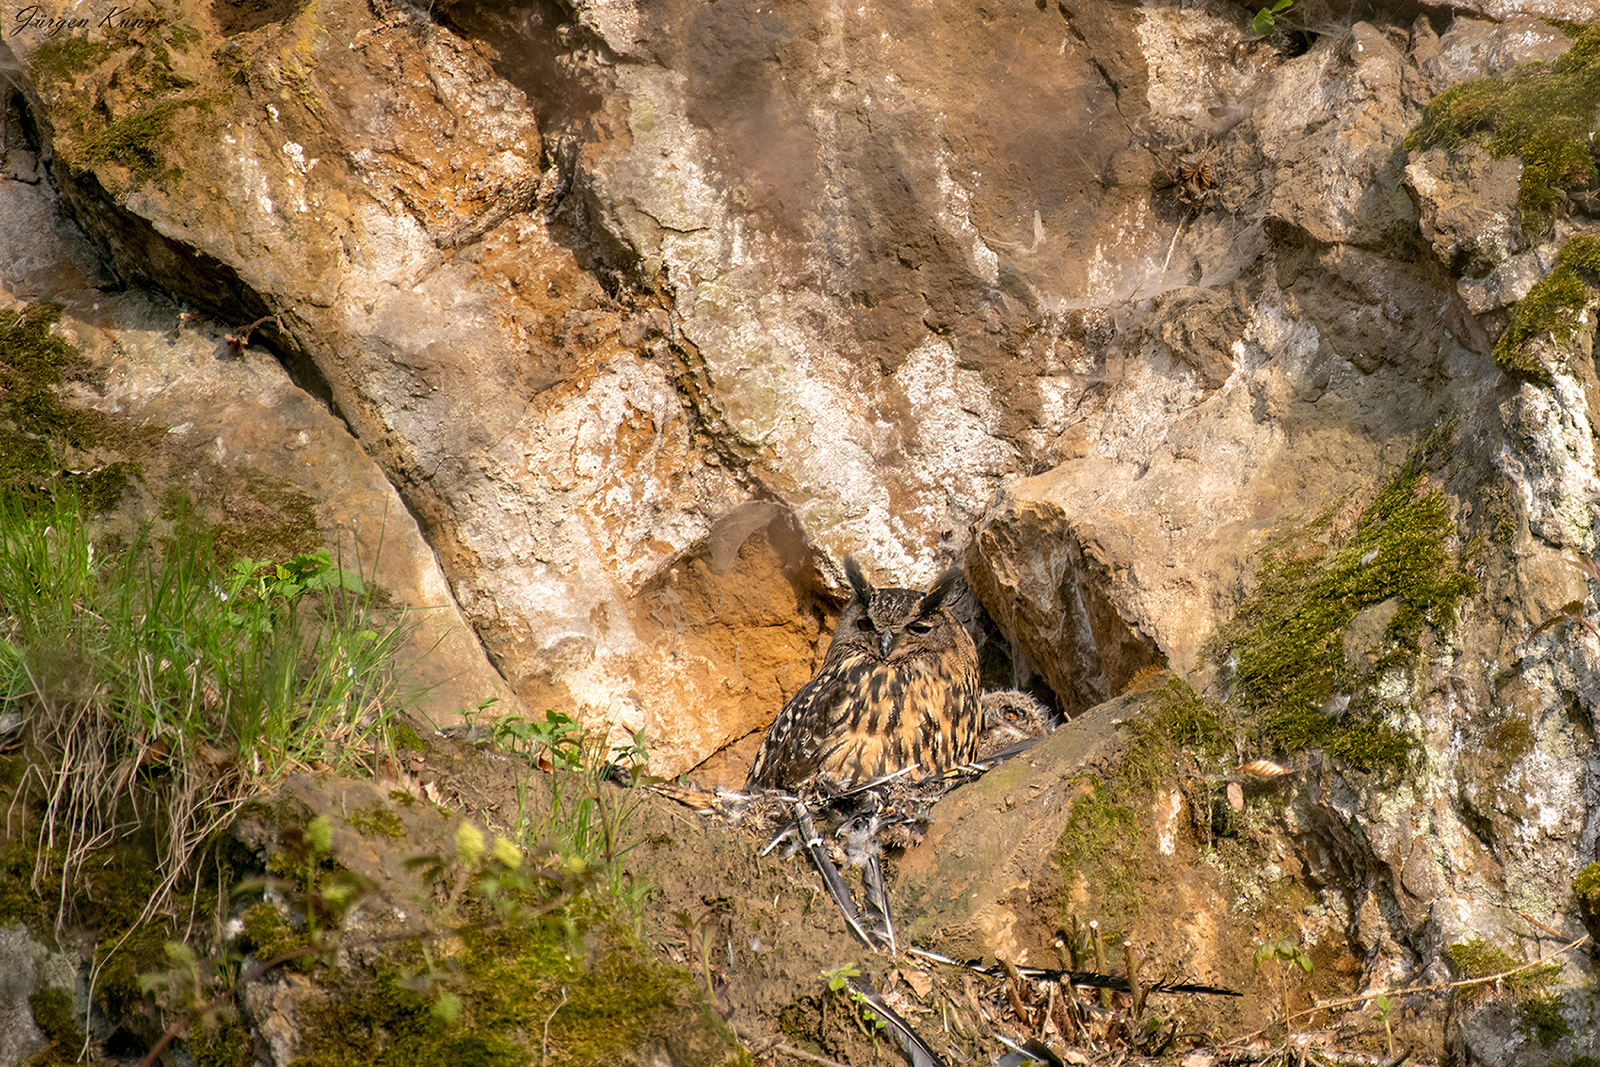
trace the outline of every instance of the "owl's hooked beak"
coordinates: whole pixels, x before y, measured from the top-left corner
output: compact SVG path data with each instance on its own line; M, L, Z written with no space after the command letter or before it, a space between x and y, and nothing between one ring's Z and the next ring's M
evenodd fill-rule
M889 652L897 636L896 632L892 630L887 630L880 634L880 650L882 658L887 658Z

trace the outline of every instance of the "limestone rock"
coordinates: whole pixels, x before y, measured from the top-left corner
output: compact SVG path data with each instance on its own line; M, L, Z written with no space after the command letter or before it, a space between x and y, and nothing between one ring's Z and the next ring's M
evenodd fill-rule
M1340 987L1438 976L1444 946L1466 937L1512 938L1515 909L1557 926L1573 916L1568 882L1597 837L1583 789L1592 776L1597 644L1591 584L1598 537L1591 307L1574 339L1540 338L1529 351L1548 382L1511 381L1489 357L1508 308L1548 267L1582 207L1542 245L1519 236L1510 161L1405 151L1404 138L1429 100L1452 85L1560 55L1569 39L1542 18L1590 18L1589 2L1453 4L1494 18L1387 17L1260 37L1237 4L1200 3L854 6L679 0L518 3L206 5L160 0L155 22L8 34L47 181L3 187L60 196L122 281L168 292L89 293L113 280L81 247L0 265L18 297L70 292L64 327L109 370L77 399L172 430L170 468L246 460L318 497L318 530L371 529L386 505L405 501L403 587L472 628L452 639L472 666L451 705L499 691L470 648L475 634L509 686L502 708L570 710L652 739L658 773L677 774L733 742L720 773L736 781L739 753L817 662L846 551L903 585L960 562L1019 675L1039 674L1070 712L1105 705L1152 665L1167 665L1217 699L1231 694L1216 634L1255 591L1262 550L1285 530L1322 520L1321 547L1334 547L1427 434L1442 441L1425 474L1455 530L1446 550L1478 583L1459 615L1419 636L1418 667L1379 678L1389 727L1415 742L1400 786L1306 755L1302 794L1269 865L1323 928L1348 930ZM1156 851L1211 819L1202 798L1166 795L1141 814ZM1379 662L1388 625L1377 607L1342 626L1346 670ZM1050 946L998 905L992 916L950 920L1035 953ZM1206 871L1173 861L1172 908L1216 893ZM270 314L245 360L214 359L222 334ZM1044 832L1008 824L988 845L1028 859ZM181 309L208 320L167 343L160 334ZM338 417L383 477L335 444ZM1026 880L1008 858L998 899L1016 901ZM327 405L298 394L265 345Z
M904 854L895 872L898 901L911 938L936 936L942 951L963 959L999 956L1019 965L1053 966L1055 931L1040 924L1056 895L1054 857L1075 803L1093 790L1077 777L1102 776L1126 754L1127 736L1119 730L1118 705L1104 704L1060 727L1045 740L972 784L947 796L937 805L928 837Z
M415 605L414 630L399 655L412 664L408 695L420 715L448 722L489 698L514 699L455 606L434 555L405 505L341 422L268 356L234 355L214 324L196 321L185 327L178 306L145 293L106 294L101 264L78 231L63 220L49 186L0 182L0 222L16 255L0 282L0 300L49 298L65 306L60 332L95 369L71 384L64 399L122 428L96 453L80 457L85 467L130 462L151 486L192 496L234 546L277 558L329 544L347 569L356 570L404 604Z
M8 1067L26 1062L49 1045L46 1035L36 1025L29 997L40 989L57 987L40 981L39 964L48 951L30 936L24 927L20 923L0 929L0 1010L0 1063ZM73 991L70 975L66 990Z

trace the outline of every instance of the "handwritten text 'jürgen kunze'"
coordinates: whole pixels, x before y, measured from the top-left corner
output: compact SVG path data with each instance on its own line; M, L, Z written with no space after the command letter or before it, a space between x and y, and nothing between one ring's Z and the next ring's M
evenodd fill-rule
M163 21L158 17L137 14L132 7L114 6L90 16L57 17L52 15L41 5L30 5L16 9L11 20L10 35L14 36L24 31L38 31L49 37L91 28L133 30L154 28Z

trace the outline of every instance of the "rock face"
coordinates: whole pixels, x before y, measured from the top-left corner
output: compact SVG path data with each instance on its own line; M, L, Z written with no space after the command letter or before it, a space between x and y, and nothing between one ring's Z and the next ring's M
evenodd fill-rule
M1150 666L1168 666L1212 696L1240 695L1221 634L1261 585L1259 563L1295 529L1310 557L1333 559L1425 435L1444 433L1414 493L1439 493L1453 532L1440 543L1476 583L1456 618L1430 621L1414 665L1383 675L1399 601L1340 623L1356 686L1319 695L1318 711L1339 724L1351 703L1415 742L1404 790L1385 789L1330 765L1305 784L1333 859L1301 865L1342 886L1367 978L1441 973L1444 947L1474 937L1510 939L1516 909L1554 926L1574 915L1568 882L1595 855L1594 632L1593 285L1583 291L1571 336L1538 341L1515 376L1492 353L1510 313L1589 219L1576 199L1545 229L1524 214L1515 154L1407 142L1426 105L1449 88L1563 55L1572 41L1541 18L1592 18L1587 3L1457 4L1450 18L1375 9L1367 21L1307 22L1264 38L1248 31L1249 11L1220 3L916 4L526 2L205 4L167 0L103 21L52 0L7 33L0 59L22 84L35 154L7 154L8 189L45 175L105 258L34 268L24 298L118 281L166 293L79 298L65 325L122 376L85 402L138 411L152 426L249 453L317 498L319 528L374 527L392 491L420 601L448 606L461 664L441 715L498 694L507 708L568 710L650 736L657 773L676 774L757 733L817 663L847 552L878 581L914 585L959 562L983 606L993 681L1042 684L1069 713L1105 703ZM250 420L210 391L178 401L170 391L230 330L261 319L247 361L217 367L218 383L287 420L269 435L220 432ZM296 461L297 434L336 434L335 413L377 468ZM204 315L203 336L160 352L154 332L181 307ZM326 410L272 369L268 349Z

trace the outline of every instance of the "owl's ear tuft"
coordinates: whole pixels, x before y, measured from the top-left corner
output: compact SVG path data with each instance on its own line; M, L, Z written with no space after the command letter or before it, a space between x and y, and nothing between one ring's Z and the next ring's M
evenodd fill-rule
M855 596L865 604L870 600L872 588L865 578L858 563L852 556L846 556L844 562L844 569L847 580L851 586Z
M925 615L936 611L953 588L960 575L959 569L951 568L935 579L918 605L918 613Z

